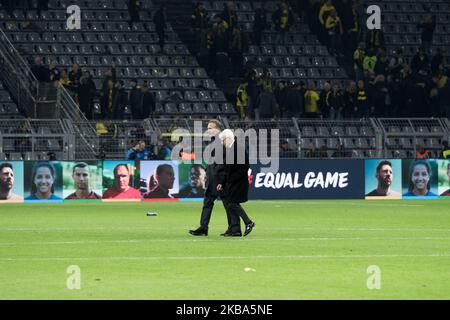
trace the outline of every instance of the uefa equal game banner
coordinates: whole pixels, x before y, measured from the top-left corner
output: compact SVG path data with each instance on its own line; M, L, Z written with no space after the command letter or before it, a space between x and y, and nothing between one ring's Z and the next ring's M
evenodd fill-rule
M97 161L0 161L0 203L37 202L59 202L77 200L118 201L193 201L202 200L206 190L206 164L184 163L176 161L116 161ZM357 160L280 160L278 172L262 172L262 165L251 165L249 172L249 200L266 200L289 199L295 200L312 199L433 199L441 197L450 197L450 160L377 159Z
M279 170L275 173L262 173L260 165L252 165L249 174L249 180L250 184L249 193L249 199L269 199L273 200L284 199L363 199L365 186L364 175L364 160L280 160Z

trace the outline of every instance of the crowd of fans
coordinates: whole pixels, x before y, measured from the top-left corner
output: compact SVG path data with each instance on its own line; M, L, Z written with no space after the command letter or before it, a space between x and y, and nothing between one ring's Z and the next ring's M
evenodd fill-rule
M436 18L429 6L424 6L423 20L416 25L421 32L421 46L411 61L407 61L400 46L388 55L383 29L366 30L365 25L361 20L365 13L360 0L299 0L290 2L299 16L307 20L311 30L328 49L329 53L339 58L341 62L352 61L353 69L350 82L331 81L318 88L314 81L273 80L267 70L258 75L254 69L248 70L244 79L237 89L237 98L236 105L240 112L241 118L253 119L297 116L328 119L380 117L411 117L450 116L450 83L448 79L450 67L446 58L447 52L441 48L433 48L433 37L436 26ZM280 28L278 16L285 17L286 21L293 21L289 7L282 1L273 16L274 29L277 33L282 45L290 23L284 23L285 29ZM260 17L257 11L255 21L254 44L260 45L262 26L267 26L264 13ZM435 52L432 56L432 47Z
M31 69L39 82L44 83L54 83L58 82L72 93L81 110L85 115L87 119L93 119L97 111L97 118L121 120L125 118L125 108L129 106L131 119L143 119L153 116L155 112L155 97L150 91L148 81L144 80L139 84L137 79L131 79L128 84L129 90L126 89L124 81L116 78L116 71L114 67L108 69L102 81L101 88L97 88L89 70L81 70L78 64L73 64L70 70L60 69L58 67L56 61L51 61L49 66L43 65L41 57L35 57L32 64ZM100 106L100 111L94 107L97 100Z
M199 59L206 63L210 75L218 79L227 79L230 75L244 79L237 88L236 106L242 119L265 119L295 117L318 118L334 120L346 118L389 117L413 116L417 117L450 116L450 84L448 77L450 68L446 58L447 51L432 46L436 20L430 5L425 5L423 20L416 25L421 32L421 47L410 62L406 60L400 47L388 53L383 29L366 30L364 19L366 11L360 0L281 0L268 21L264 8L256 9L251 37L247 37L238 22L238 15L235 3L231 1L225 3L222 12L210 17L202 4L198 2L191 17L191 30L196 37ZM351 61L352 69L350 81L331 81L318 85L317 81L274 80L266 67L262 74L257 73L253 64L244 65L244 55L248 50L249 44L262 45L264 32L268 30L276 31L276 44L287 45L287 36L292 26L297 23L296 16L301 17L308 22L310 29L317 37L340 62ZM114 68L106 74L101 88L97 88L88 70L82 71L75 63L70 70L59 70L54 60L48 67L43 66L40 58L35 58L32 70L40 81L58 81L76 94L76 100L87 118L91 119L95 110L94 101L98 100L101 107L101 117L108 119L124 119L125 105L130 107L132 119L141 119L153 115L155 111L155 99L145 80L140 84L134 79L126 86L123 81L116 78ZM159 36L161 49L164 45L167 10L163 4L154 14L155 29ZM130 24L139 21L140 1L130 0L128 5L130 16Z

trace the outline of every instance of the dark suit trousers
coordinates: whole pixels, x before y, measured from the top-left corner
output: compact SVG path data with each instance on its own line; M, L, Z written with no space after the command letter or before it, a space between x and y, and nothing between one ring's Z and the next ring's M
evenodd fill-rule
M225 200L224 201L224 205L226 206L227 210L227 214L229 217L229 228L233 234L234 233L241 232L240 219L241 217L242 219L246 225L251 222L251 219L250 219L245 211L239 203L233 202L229 202Z
M208 227L213 209L214 205L214 202L218 199L218 195L212 195L208 196L205 196L203 203L202 213L201 216L200 225L204 228L208 229ZM230 226L230 216L228 212L228 210L224 202L223 204L227 214L228 225Z

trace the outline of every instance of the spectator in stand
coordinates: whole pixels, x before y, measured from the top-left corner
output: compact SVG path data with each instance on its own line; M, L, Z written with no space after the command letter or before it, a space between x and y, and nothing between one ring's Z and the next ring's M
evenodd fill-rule
M248 89L248 85L244 80L238 87L237 91L236 106L239 112L239 116L241 120L243 120L247 118L249 114L248 113L248 106L249 100Z
M276 87L274 92L277 104L278 104L281 114L285 114L286 112L287 93L290 89L286 86L286 82L284 80L280 80L276 82Z
M132 27L134 22L138 22L140 21L139 12L141 4L140 0L129 0L128 3L128 9L130 17L130 27Z
M448 141L442 141L442 151L440 153L440 159L450 159L450 149Z
M325 159L329 158L328 151L328 149L326 145L324 144L319 150L319 157L323 159Z
M361 42L358 46L353 55L354 66L355 74L355 79L356 81L363 80L364 78L364 68L365 50L365 46L364 42Z
M159 43L161 50L161 52L163 52L165 43L165 33L167 17L166 14L166 6L162 3L160 7L155 13L153 19L153 21L155 25L155 30L158 35L159 39Z
M50 82L50 70L49 68L44 66L40 57L35 57L33 61L34 62L32 66L31 65L31 70L34 75L39 82Z
M81 111L82 111L88 120L93 119L93 113L94 99L96 91L95 84L90 77L89 73L85 72L80 80L80 84L77 90L78 92L78 99Z
M424 146L418 145L416 147L416 159L430 159L431 157L431 155L429 151L425 150Z
M223 20L225 29L229 31L233 30L233 28L237 26L238 21L235 4L231 1L228 2L224 4L224 8L222 12L216 16Z
M386 101L388 93L388 89L387 89L384 75L378 75L375 79L371 84L371 92L370 97L371 105L370 116L385 117L387 113Z
M378 52L377 59L377 61L375 65L374 72L375 75L380 75L387 76L388 74L389 68L389 64L388 57L384 48L380 48Z
M103 80L102 85L101 91L106 91L109 87L109 82L111 79L114 83L116 80L116 69L113 67L111 67L105 72L105 76Z
M285 107L285 112L281 114L283 117L288 118L294 117L299 118L304 113L305 99L305 95L306 89L305 84L302 80L299 84L293 84L291 88L288 89L286 98Z
M222 69L224 71L228 68L227 63L221 63L220 59L222 58L226 60L228 59L229 43L229 39L226 27L225 28L226 23L223 21L217 23L213 31L211 47L210 52L210 64L212 68L212 72L213 74L218 72L220 74Z
M146 147L145 141L141 140L137 142L135 146L128 149L126 157L126 160L149 160L150 158L150 153L148 149Z
M242 76L243 66L243 56L244 52L248 51L248 45L246 37L239 27L234 27L232 33L230 41L230 56L232 71L232 76L238 77Z
M315 84L311 82L308 86L308 90L305 93L305 117L310 118L318 118L319 116L319 112L318 103L320 99L319 95L316 90Z
M366 36L366 48L369 49L373 49L375 53L376 52L377 52L379 48L385 48L385 44L384 35L383 31L380 29L371 29L373 30L368 30Z
M104 90L102 95L101 102L101 109L102 115L104 119L111 119L111 118L113 114L113 103L117 94L117 90L115 87L115 82L111 79L109 80L108 81L108 85L105 91Z
M155 116L156 108L156 101L154 96L149 90L148 82L144 80L144 82L141 89L141 102L142 116L144 119Z
M320 111L324 119L328 119L330 116L330 102L329 98L331 94L331 86L330 82L326 82L323 87L323 91L322 89L319 96L320 98Z
M273 81L272 76L268 69L265 69L263 72L262 76L259 78L258 85L260 88L260 90L268 90L272 92L273 92Z
M357 95L356 108L355 112L357 117L360 118L365 118L369 116L370 111L368 98L366 86L364 81L360 80L359 82L358 80L358 86Z
M112 110L113 112L113 119L118 119L120 120L124 118L124 113L125 107L127 104L127 94L124 88L124 84L122 80L120 80L115 83L116 90L116 94L113 98Z
M79 68L78 64L73 64L72 67L71 71L69 73L69 80L71 81L72 85L76 87L79 85L81 77L82 77L82 72Z
M416 73L420 70L428 68L429 60L428 56L423 46L421 46L418 51L414 56L411 63L411 67L413 72Z
M248 72L246 79L247 81L248 103L248 107L247 116L248 118L252 118L254 113L254 106L256 102L257 98L259 94L259 89L257 85L257 75L256 71L253 69Z
M50 63L49 67L50 71L50 80L53 81L59 81L60 79L60 72L58 68L57 69L57 64L56 60L52 60Z
M62 69L61 71L59 83L67 88L71 86L71 83L69 79L68 74L66 69Z
M264 30L266 30L269 26L266 19L266 13L263 8L257 8L255 12L255 15L253 27L253 42L255 45L260 46L262 41L262 37Z
M338 146L337 150L332 154L332 158L344 158L351 157L351 153L345 149L345 147L343 143L340 143Z
M132 79L131 81L130 79L130 86L129 95L128 99L131 110L132 117L134 120L138 119L142 119L142 115L141 92L140 88L137 85L137 81L136 79Z
M329 50L332 55L337 55L342 56L341 50L342 46L342 41L343 29L342 24L340 18L337 14L337 10L332 10L331 13L326 20L325 24L325 28L327 32L328 38L328 46Z
M329 114L329 119L332 120L339 120L342 118L344 106L343 92L342 91L339 84L335 83L337 84L334 84L331 92L328 98L329 102L330 111Z
M191 24L192 32L196 39L196 43L199 51L206 39L209 25L209 17L202 3L198 3L195 8L193 13L191 17Z
M320 31L319 32L319 38L322 42L326 42L327 36L325 25L327 19L331 14L332 11L337 9L333 5L331 0L326 0L323 4L320 9L319 16L319 21L321 25L322 26Z
M256 120L262 119L266 119L279 118L279 115L278 106L276 102L275 96L272 91L268 88L266 86L266 88L262 90L260 94L256 103L256 108L259 112L259 116L256 117Z
M305 155L305 158L321 158L321 152L317 150L315 144L311 143L310 143L308 147L308 149Z
M363 64L363 68L365 76L365 78L375 75L375 68L377 61L377 57L373 48L371 48L367 51L367 55L364 58Z
M395 50L390 58L389 65L390 74L395 78L400 78L405 64L406 62L404 57L403 56L403 49L399 48Z
M431 55L431 51L433 40L433 36L435 31L436 25L436 16L433 15L429 13L424 18L422 22L417 25L418 29L422 30L421 38L422 46L423 47L426 54ZM427 11L429 12L429 8Z
M277 31L276 38L276 44L287 44L287 37L290 27L295 23L293 14L289 9L286 3L283 2L278 5L278 10L273 13L272 18L275 28L276 33Z
M155 148L156 151L155 152L156 155L155 160L170 160L171 158L171 149L169 146L169 144L165 138L161 137L160 137Z
M346 91L343 98L344 100L344 110L343 112L344 118L356 118L358 110L358 106L357 102L358 100L358 96L357 83L353 80L346 89Z

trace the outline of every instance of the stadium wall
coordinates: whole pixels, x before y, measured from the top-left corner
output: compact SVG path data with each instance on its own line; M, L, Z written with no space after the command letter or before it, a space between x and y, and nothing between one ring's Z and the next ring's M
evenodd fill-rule
M104 161L6 161L0 162L0 203L17 203L83 201L197 201L203 198L205 190L206 165L172 161L128 161L106 160ZM378 159L364 160L280 160L280 170L275 173L262 173L260 165L251 165L249 172L249 198L253 200L308 199L431 199L450 196L450 160ZM378 194L384 188L387 194ZM47 200L41 200L44 195Z

